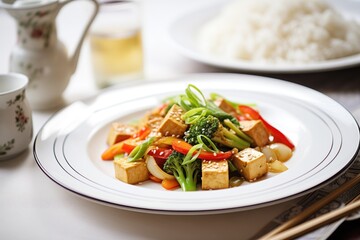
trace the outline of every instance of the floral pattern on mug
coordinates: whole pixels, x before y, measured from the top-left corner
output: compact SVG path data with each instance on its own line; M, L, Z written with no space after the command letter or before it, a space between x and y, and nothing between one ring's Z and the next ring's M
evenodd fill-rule
M23 132L25 129L25 125L28 123L29 117L25 116L23 108L18 105L17 104L17 108L15 112L16 114L15 120L18 131Z
M9 99L11 100L7 101L8 106L12 106L14 104L18 102L22 102L25 98L25 90L23 90L20 94L16 95L14 99Z
M0 156L5 155L6 155L8 151L9 151L13 148L15 143L15 139L11 139L11 140L6 143L5 143L1 145L0 146Z

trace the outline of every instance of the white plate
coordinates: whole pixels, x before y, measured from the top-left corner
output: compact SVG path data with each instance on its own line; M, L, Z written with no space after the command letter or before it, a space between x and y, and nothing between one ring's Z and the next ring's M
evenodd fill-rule
M37 135L34 145L34 155L38 164L45 174L58 184L71 191L92 200L135 211L175 214L200 214L241 210L272 204L302 195L318 188L349 167L354 159L359 147L359 131L358 126L352 115L336 102L323 94L302 86L279 80L248 75L226 74L200 74L168 81L146 82L104 92L98 96L85 101L76 102L57 113L46 123ZM288 136L297 145L292 159L287 162L289 170L277 175L270 175L261 181L245 184L240 187L221 190L188 192L164 190L160 185L149 181L139 185L129 185L115 179L112 162L100 160L100 155L107 147L105 143L110 124L116 120L128 121L141 116L147 111L160 104L165 97L183 93L188 83L193 83L205 93L216 92L234 101L256 103L264 117Z
M273 64L259 63L229 59L223 59L203 52L199 50L196 43L196 39L202 26L217 15L226 2L220 0L218 3L205 7L198 8L180 15L175 21L170 24L169 31L169 35L171 42L179 52L190 58L200 62L219 67L236 70L241 70L251 72L282 73L290 73L313 72L331 70L345 68L360 64L360 54L333 60L316 63L306 64L279 64L277 65ZM354 18L360 21L360 1L342 0L326 0L345 16L348 17Z

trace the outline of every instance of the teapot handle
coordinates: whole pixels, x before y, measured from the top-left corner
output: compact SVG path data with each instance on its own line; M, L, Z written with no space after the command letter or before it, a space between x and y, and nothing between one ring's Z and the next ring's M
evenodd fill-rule
M99 10L99 3L96 1L98 0L88 0L91 1L94 5L94 9L91 16L86 24L80 39L70 60L71 65L72 69L72 73L74 73L76 69L80 53L81 47L88 31L97 14ZM65 6L65 5L74 1L75 0L64 0L66 1L61 1L59 2L60 6L60 9Z

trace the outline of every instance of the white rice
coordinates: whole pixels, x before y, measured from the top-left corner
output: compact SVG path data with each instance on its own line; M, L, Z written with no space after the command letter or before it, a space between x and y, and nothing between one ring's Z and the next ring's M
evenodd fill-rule
M218 16L206 24L200 31L198 42L200 50L219 57L269 63L309 63L339 58L360 53L360 24L354 20L346 19L339 13L325 2L318 0L238 0L227 5Z

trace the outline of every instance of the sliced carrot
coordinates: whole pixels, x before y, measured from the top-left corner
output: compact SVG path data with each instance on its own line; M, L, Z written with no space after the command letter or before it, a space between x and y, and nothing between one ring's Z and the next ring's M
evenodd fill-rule
M130 154L133 149L138 145L134 143L136 142L129 142L131 143L127 142L124 142L122 148L123 151L129 154Z
M124 153L123 148L122 150L123 144L125 142L120 142L111 146L104 151L101 156L102 160L113 160L116 154L117 155L123 153Z
M137 138L141 140L143 140L151 133L151 129L148 127L145 126L141 128L137 133L132 136L132 138L136 139Z
M152 179L152 181L157 183L161 183L163 180L156 177L150 174L149 177L151 181Z
M124 153L128 153L129 154L138 144L142 142L138 139L134 139L130 138L112 145L105 150L101 156L103 160L113 160L116 155Z
M177 180L175 179L163 179L161 183L164 188L168 190L172 190L179 187L180 186Z

